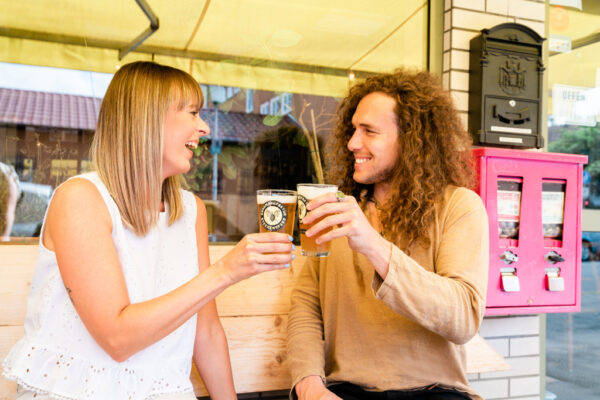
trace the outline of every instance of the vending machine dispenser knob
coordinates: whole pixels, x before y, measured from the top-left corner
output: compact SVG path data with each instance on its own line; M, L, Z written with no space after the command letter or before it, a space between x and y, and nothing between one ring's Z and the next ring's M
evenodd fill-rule
M546 261L547 259L550 263L555 264L559 262L563 262L565 261L563 257L561 255L554 251L551 251L545 255Z
M518 261L518 256L512 252L508 250L506 251L500 255L500 259L504 261L506 264L510 264Z

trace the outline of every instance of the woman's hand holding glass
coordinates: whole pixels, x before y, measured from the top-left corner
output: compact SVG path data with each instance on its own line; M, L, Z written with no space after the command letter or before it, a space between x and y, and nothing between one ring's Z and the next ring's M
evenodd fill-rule
M226 278L232 284L255 275L262 272L290 267L289 266L295 256L292 253L294 247L292 241L292 237L284 233L272 232L266 233L256 233L247 235L228 253L216 263L216 266L223 268Z

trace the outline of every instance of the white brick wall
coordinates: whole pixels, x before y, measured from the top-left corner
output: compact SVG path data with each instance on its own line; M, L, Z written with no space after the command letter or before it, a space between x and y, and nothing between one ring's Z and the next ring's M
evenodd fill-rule
M451 16L453 27L457 28L477 30L478 31L482 29L492 27L499 24L507 22L514 22L514 18L507 16L489 14L482 12L478 12L461 9L454 9L450 12Z
M492 14L497 14L540 21L544 21L545 17L545 4L540 2L524 0L487 0L486 12Z
M450 90L458 90L468 92L469 82L469 75L468 71L451 70L450 77Z
M481 11L485 11L485 0L455 0L452 2L452 6L456 8L464 8L468 9Z
M473 389L479 393L483 398L487 400L500 399L507 398L509 394L509 379L497 379L495 380L479 380L471 381L470 383Z
M519 357L509 357L505 359L511 367L509 370L496 372L482 373L478 374L480 379L491 379L507 377L534 376L539 375L540 369L540 357L536 355L537 356ZM538 355L539 353L539 347L538 349Z
M508 15L509 5L508 6L509 1L507 0L487 0L486 8L486 12L496 14Z
M534 395L539 394L540 390L540 379L539 374L538 376L517 378L510 379L510 384L509 391L511 396L515 396Z
M490 28L500 23L511 22L519 23L528 26L543 37L545 22L545 0L444 0L444 27L442 65L442 80L444 87L452 92L457 106L461 112L461 116L466 128L467 119L468 95L469 43L472 38L478 35L481 29Z
M461 112L460 111L459 116L464 127L467 127L468 123L468 116L467 112Z
M472 38L478 35L481 29L488 28L504 22L515 22L528 26L544 38L545 0L445 0L444 5L443 66L442 79L444 87L450 90L463 122L467 127L468 111L468 95L469 43ZM490 317L485 318L479 332L486 340L510 365L511 369L507 371L470 374L468 378L473 388L487 400L539 400L544 397L540 392L540 374L542 370L540 350L540 320L538 315Z
M506 337L506 338L489 338L485 340L500 356L504 357L508 357L510 354L509 350L509 346L510 338Z
M468 93L466 92L453 91L452 94L453 99L455 107L460 111L468 111Z
M468 379L473 388L477 391L487 400L499 399L504 400L540 400L540 373L541 369L540 342L540 317L536 315L519 316L485 317L479 332L490 346L508 362L512 369L505 371L469 374Z
M544 23L528 20L519 19L517 18L515 22L525 25L537 32L540 36L545 37L544 27Z
M537 316L525 315L527 316L516 316L510 319L510 323L507 323L506 317L490 317L485 319L480 329L480 334L484 337L494 337L499 336L504 337L518 335L536 335L539 331L539 317Z
M519 400L540 400L540 396L538 395L539 396L534 396L518 397L514 397L514 399Z
M450 32L452 33L451 38L451 45L453 49L457 49L464 50L468 51L471 39L479 34L479 31L471 31L455 29Z
M449 88L449 79L450 73L448 72L444 72L442 75L442 84L444 89L448 90Z
M514 337L510 338L510 356L522 356L538 354L540 345L539 337L535 336L529 337Z
M469 71L469 52L465 50L456 50L454 49L450 51L451 61L450 68L458 70L462 70Z

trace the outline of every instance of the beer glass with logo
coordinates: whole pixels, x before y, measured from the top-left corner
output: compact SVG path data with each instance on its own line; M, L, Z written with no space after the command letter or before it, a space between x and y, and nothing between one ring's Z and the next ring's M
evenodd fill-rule
M257 190L257 206L259 225L259 232L281 232L289 235L293 235L293 231L297 199L297 195L295 191L289 190L269 189Z
M305 232L313 225L319 222L322 218L317 219L310 226L303 224L303 219L307 213L306 206L308 202L317 197L326 193L336 193L338 189L338 185L322 184L297 184L298 202L298 212L302 255L314 257L325 257L329 255L330 247L330 242L319 244L315 242L316 237L307 237ZM329 228L320 232L320 235L324 234L330 231L333 228Z

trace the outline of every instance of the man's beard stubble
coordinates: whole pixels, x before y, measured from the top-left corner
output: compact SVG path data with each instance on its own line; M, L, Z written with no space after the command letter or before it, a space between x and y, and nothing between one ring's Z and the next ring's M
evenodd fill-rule
M360 182L353 178L357 182L361 184L368 185L382 184L382 183L386 184L393 183L394 179L398 165L396 165L389 167L385 170L377 172L370 176L367 176L364 181Z

